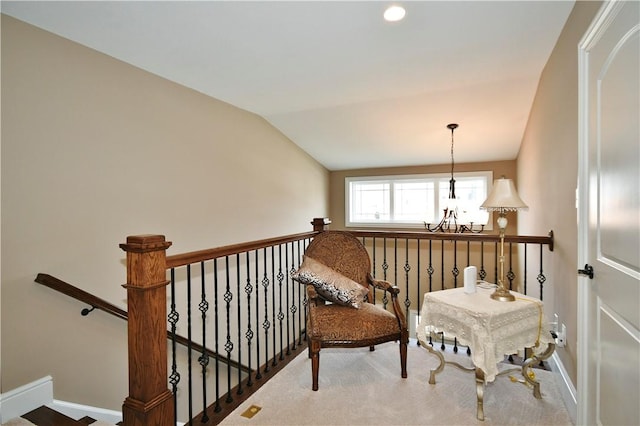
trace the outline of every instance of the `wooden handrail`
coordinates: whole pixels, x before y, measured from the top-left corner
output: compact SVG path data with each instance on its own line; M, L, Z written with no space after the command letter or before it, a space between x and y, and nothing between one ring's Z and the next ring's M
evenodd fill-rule
M416 231L388 231L366 230L346 230L358 237L392 238L407 239L416 239L458 241L483 242L500 242L500 237L496 234L464 233L452 233ZM553 230L546 236L533 236L505 235L505 243L524 243L548 245L551 252L554 248L554 239Z
M178 254L166 257L167 270L168 269L200 262L251 251L305 239L317 235L317 231L307 232L272 238L236 244L225 246Z
M313 237L317 235L318 231L307 232L289 235L213 248L167 256L166 260L168 269L246 252ZM359 237L376 237L443 240L450 240L480 242L500 242L499 234L446 233L436 233L421 231L390 231L368 230L346 230ZM553 230L546 236L529 236L509 235L505 236L505 243L528 243L548 245L551 252L554 248Z
M126 321L128 319L128 315L126 311L119 308L104 300L48 274L42 273L38 273L34 281L82 302L86 303L94 308L98 309L122 319Z
M127 311L121 309L110 303L74 286L48 274L42 273L38 273L34 281L61 293L92 306L92 308L98 309L115 316L126 321L128 320L128 315ZM226 356L221 355L192 341L190 345L193 350L200 353L206 352L208 356L212 357L226 363L228 362L232 367L240 369L244 372L250 373L249 368L233 360L228 360ZM183 336L177 335L175 337L176 342L186 347L189 347L189 340ZM171 333L167 330L167 339L173 339Z

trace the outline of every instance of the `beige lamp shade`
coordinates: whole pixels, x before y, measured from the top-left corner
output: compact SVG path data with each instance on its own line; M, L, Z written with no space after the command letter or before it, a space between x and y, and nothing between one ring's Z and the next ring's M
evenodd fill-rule
M488 197L481 206L481 208L491 211L508 211L525 210L529 208L521 199L517 193L514 183L511 179L501 178L494 181L492 190Z

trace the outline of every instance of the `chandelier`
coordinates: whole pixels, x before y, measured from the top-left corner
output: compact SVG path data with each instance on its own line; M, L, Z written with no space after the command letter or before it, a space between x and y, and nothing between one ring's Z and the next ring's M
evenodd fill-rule
M479 225L480 229L474 229L473 221L467 224L458 224L459 211L458 210L458 202L455 194L454 161L454 130L459 127L456 123L447 124L447 128L451 130L451 177L449 181L449 190L447 204L443 210L443 217L437 225L433 226L430 223L424 222L425 228L430 232L462 233L467 232L477 233L482 232L484 225Z

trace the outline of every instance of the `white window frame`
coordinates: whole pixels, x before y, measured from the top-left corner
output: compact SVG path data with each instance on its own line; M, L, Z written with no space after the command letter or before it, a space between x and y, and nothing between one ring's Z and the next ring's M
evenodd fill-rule
M442 210L438 207L440 195L440 181L446 181L448 190L448 183L451 177L451 173L435 173L431 174L394 175L380 176L354 176L345 178L345 227L382 227L405 228L418 228L425 229L424 220L416 221L394 220L394 204L393 183L422 181L434 182L434 197L435 219L432 225L437 225L443 214ZM373 182L387 183L391 185L389 197L390 220L352 221L351 216L352 207L351 184L360 182ZM458 178L484 178L486 183L486 190L488 195L491 191L493 183L493 171L475 171L473 172L463 172L454 174L454 178L458 184ZM484 227L485 230L492 230L493 216L490 212L487 222ZM457 224L464 224L462 221ZM476 228L475 222L473 227Z

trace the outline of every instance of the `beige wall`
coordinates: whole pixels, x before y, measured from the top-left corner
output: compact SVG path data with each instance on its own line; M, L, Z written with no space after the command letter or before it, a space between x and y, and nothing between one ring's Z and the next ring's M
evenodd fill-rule
M407 167L376 168L338 171L332 171L330 174L330 211L332 223L331 229L345 229L345 178L349 177L372 176L380 176L410 174L450 173L451 169L451 164L444 164L440 165L430 165ZM513 161L507 161L476 163L467 163L455 164L454 171L454 175L459 172L482 171L493 171L494 180L503 176L513 179L517 184L516 173L516 160ZM515 233L517 220L510 218L508 229L508 233Z
M329 172L260 117L188 89L3 15L2 24L2 317L1 385L3 393L49 374L54 377L54 398L119 410L127 392L126 322L96 311L84 318L79 313L85 305L32 282L39 271L51 274L126 309L124 252L117 246L130 234L161 233L174 243L168 254L311 230L310 219L328 215Z
M567 346L557 351L574 384L577 385L577 228L575 194L577 183L578 157L578 78L577 45L600 7L600 2L578 0L543 72L518 157L519 194L531 206L528 212L520 215L519 232L523 234L539 234L554 229L555 243L550 279L545 285L545 300L552 300L551 304L545 303L547 311L555 311L567 328Z

